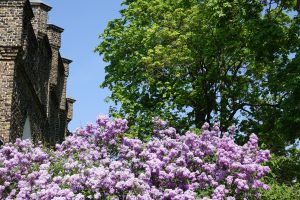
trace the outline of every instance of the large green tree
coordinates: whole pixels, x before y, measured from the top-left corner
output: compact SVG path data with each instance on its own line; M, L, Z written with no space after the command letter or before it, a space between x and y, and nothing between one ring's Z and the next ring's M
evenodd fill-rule
M96 49L108 64L105 69L107 74L101 86L109 88L112 92L110 99L117 104L111 108L111 114L126 117L129 121L132 132L143 133L150 125L145 123L152 117L159 116L169 120L171 125L182 129L199 128L205 122L220 121L222 128L234 123L245 133L256 131L260 136L264 144L275 152L283 154L286 146L294 143L300 134L299 76L299 17L296 11L297 1L258 0L123 0L124 8L121 12L121 17L110 22L104 32L100 35L101 43ZM142 138L147 135L137 135Z

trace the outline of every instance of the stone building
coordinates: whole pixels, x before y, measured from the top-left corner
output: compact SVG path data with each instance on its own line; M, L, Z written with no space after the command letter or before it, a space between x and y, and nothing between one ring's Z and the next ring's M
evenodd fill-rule
M5 142L14 141L16 138L31 139L35 142L42 141L48 144L54 144L57 142L61 142L68 133L67 126L72 118L72 113L74 100L66 97L66 85L69 72L69 65L72 61L62 57L60 53L62 28L52 24L48 24L48 13L51 9L51 7L39 0L0 0L0 141Z

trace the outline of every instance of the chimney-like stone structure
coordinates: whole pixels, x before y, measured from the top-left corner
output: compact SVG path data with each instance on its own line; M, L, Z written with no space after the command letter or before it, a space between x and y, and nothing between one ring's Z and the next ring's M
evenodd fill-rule
M47 33L48 37L52 52L52 65L50 75L50 83L54 85L57 85L58 82L57 77L58 79L58 74L59 56L59 50L61 46L61 35L64 30L64 29L52 24L49 24L47 27Z
M26 13L25 7L30 7L29 3L28 2L24 4L24 0L9 0L11 1L5 0L1 0L0 3L0 20L1 18L0 25L0 45L3 49L4 46L14 47L18 47L21 45L22 41L23 21L23 15L25 10ZM29 16L30 19L33 16ZM2 53L1 56L5 56Z
M63 63L64 67L64 81L63 92L60 104L60 108L64 110L68 109L67 108L66 95L67 85L67 81L69 74L69 66L72 62L73 61L65 58L62 58Z
M48 13L52 8L52 7L39 0L31 0L31 6L33 11L34 17L34 18L31 22L36 35L37 35L40 33L47 34Z
M74 103L77 101L74 99L69 97L69 98L66 99L67 103L66 106L67 104L67 127L69 123L73 118L73 109ZM65 137L71 134L70 133L68 130L64 133L66 133Z
M52 24L48 24L48 13L52 8L41 0L0 0L0 103L0 141L5 142L13 141L17 138L24 138L24 135L35 142L42 141L52 145L63 140L68 132L67 125L72 115L74 99L70 101L66 99L66 91L70 60L61 57L60 53L62 28ZM26 128L24 128L26 122Z
M76 101L75 99L69 97L68 99L67 97L67 106L68 110L67 121L70 122L73 118L73 106Z

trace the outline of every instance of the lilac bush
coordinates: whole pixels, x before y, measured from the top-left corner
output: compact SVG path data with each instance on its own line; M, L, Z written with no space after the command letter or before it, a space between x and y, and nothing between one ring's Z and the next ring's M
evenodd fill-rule
M23 141L19 139L14 143L4 145L0 150L0 199L33 199L46 200L50 199L63 200L73 199L78 200L84 199L139 200L158 199L171 200L214 199L212 200L256 199L260 197L259 191L268 189L268 185L264 184L261 180L270 171L269 167L262 164L269 159L270 155L268 150L258 150L258 137L252 133L248 142L242 146L237 145L233 138L234 128L231 126L229 133L221 133L217 123L212 128L207 123L203 125L200 136L190 131L183 135L179 135L174 128L168 127L167 123L157 118L153 119L154 125L153 138L148 142L143 142L138 139L131 139L123 136L127 129L127 121L120 119L111 120L105 116L99 116L95 125L89 124L83 129L78 129L75 134L67 138L62 144L58 144L54 150L46 149L40 144L35 146L28 140Z

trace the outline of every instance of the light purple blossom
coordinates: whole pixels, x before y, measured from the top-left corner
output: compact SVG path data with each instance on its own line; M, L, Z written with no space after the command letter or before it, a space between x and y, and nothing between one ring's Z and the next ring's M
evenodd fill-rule
M190 200L198 199L229 200L234 200L237 195L243 199L250 195L260 198L259 189L266 190L270 188L260 180L270 172L270 168L262 164L270 159L270 152L266 150L258 150L258 138L255 134L251 135L249 141L241 147L235 143L232 135L236 131L234 126L229 128L230 135L220 133L219 123L211 126L206 122L202 127L202 132L200 136L192 132L181 135L173 128L167 126L167 122L153 117L154 128L153 137L148 143L137 139L123 137L128 128L126 120L120 119L110 120L107 116L101 115L97 118L96 124L89 124L84 128L78 129L74 135L67 137L62 144L57 144L55 150L43 148L40 144L36 146L29 141L17 139L14 144L10 143L3 146L0 150L0 199L42 199L70 200L97 199L101 198L137 200L166 199L179 200L183 199ZM198 196L203 191L212 191L206 196Z

